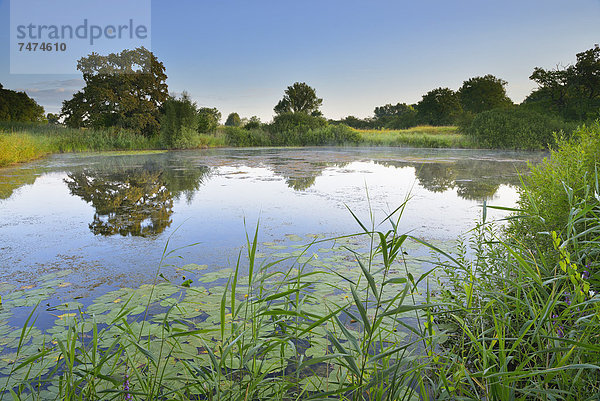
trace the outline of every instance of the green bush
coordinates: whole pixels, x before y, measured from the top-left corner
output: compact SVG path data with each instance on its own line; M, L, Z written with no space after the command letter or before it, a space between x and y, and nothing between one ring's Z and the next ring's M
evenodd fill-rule
M554 143L554 133L562 130L566 131L574 126L567 124L559 118L516 107L517 108L497 109L480 113L475 116L468 126L461 126L461 131L472 138L479 146L489 148L520 149L534 150L547 148ZM468 123L469 119L464 122Z
M598 192L597 175L597 170L600 166L600 121L588 126L583 126L574 131L570 138L558 137L556 149L552 150L550 157L545 159L541 164L531 167L531 173L527 179L525 185L521 190L519 206L526 214L532 216L526 220L511 225L510 230L519 237L538 241L542 238L549 240L548 236L539 237L538 233L555 231L563 232L567 229L570 218L572 208L580 202L592 203L597 202L595 193Z
M248 147L267 146L271 146L271 141L269 133L259 128L257 129L246 129L242 127L237 127L229 126L224 128L225 136L225 140L227 145L235 147Z
M177 148L185 147L191 141L191 137L198 127L197 116L197 109L196 105L191 99L188 94L184 92L180 99L171 98L164 102L163 107L163 112L160 119L160 141L163 146Z
M324 118L312 116L302 112L294 113L282 113L275 117L273 123L268 126L268 131L270 132L273 144L281 146L296 146L301 145L301 138L310 130L321 128L326 126L327 122Z

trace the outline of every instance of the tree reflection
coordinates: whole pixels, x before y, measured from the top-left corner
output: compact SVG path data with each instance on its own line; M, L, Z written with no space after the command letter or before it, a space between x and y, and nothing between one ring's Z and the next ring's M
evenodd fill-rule
M313 186L317 177L315 176L305 176L303 177L287 177L285 178L287 186L297 191L303 191Z
M470 200L488 200L492 199L501 185L519 185L519 179L516 165L509 163L490 160L462 160L436 162L379 161L375 162L386 166L403 167L411 167L415 169L415 176L421 186L431 192L441 192L454 189L459 197ZM526 163L518 167L527 171Z
M453 188L456 176L456 172L454 171L453 166L445 163L423 163L420 165L415 167L415 175L416 177L424 188L432 192L443 192L449 189Z
M95 208L94 220L89 226L93 233L108 236L116 234L138 236L147 236L161 233L172 224L171 218L173 203L173 198L162 177L161 171L154 169L143 169L139 168L115 172L105 173L86 170L68 174L67 184L72 194L80 197Z
M99 169L87 169L70 173L65 181L72 195L78 196L93 206L95 210L93 221L88 226L95 235L150 236L160 234L172 224L173 202L183 194L189 202L202 184L210 169L206 167L171 168L168 160L147 161L137 168L128 163L106 166Z
M275 163L266 163L274 173L275 175L283 177L288 187L296 191L305 191L314 185L318 177L322 174L325 169L332 167L337 167L339 168L347 166L350 162L335 162L295 160L287 164Z

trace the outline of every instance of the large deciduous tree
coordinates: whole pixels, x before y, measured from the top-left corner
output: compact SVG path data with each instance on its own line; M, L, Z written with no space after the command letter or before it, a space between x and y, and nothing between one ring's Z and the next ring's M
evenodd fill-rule
M436 126L456 124L462 110L457 93L448 88L437 88L426 93L416 107L418 114L418 118L420 122Z
M278 103L274 108L275 113L279 115L287 113L301 113L310 114L314 116L321 116L319 109L322 104L323 99L317 97L315 89L305 83L295 82L292 86L288 86L284 93L284 97Z
M65 124L72 127L93 127L97 128L112 127L127 129L149 136L158 132L160 107L168 99L165 68L152 52L142 47L134 50L125 50L120 53L112 53L105 56L94 53L80 59L77 67L82 73L86 86L69 100L63 102L61 114L64 118Z
M458 91L459 99L463 110L474 114L493 109L511 106L512 102L507 96L505 87L507 82L489 74L482 77L475 77L463 82L463 84Z
M548 70L539 67L535 68L530 78L538 84L538 88L530 94L524 103L539 110L558 114L568 120L586 120L600 117L600 48L597 44L595 47L575 55L577 60L575 64Z

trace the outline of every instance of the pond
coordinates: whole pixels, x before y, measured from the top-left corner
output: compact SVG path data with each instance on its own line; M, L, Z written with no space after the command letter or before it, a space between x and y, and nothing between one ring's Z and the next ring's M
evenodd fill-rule
M26 318L35 300L49 312L39 316L37 326L50 325L57 315L54 306L70 302L78 306L89 305L90 300L115 289L151 283L157 278L179 284L189 280L203 283L202 276L234 265L246 241L246 232L252 236L258 223L260 257L291 255L313 239L360 232L361 228L349 209L369 228L372 222L386 230L389 224L379 225L387 214L409 199L398 229L439 245L452 244L481 218L483 200L495 205L515 206L520 174L527 174L527 161L538 162L544 154L517 152L372 148L262 148L258 149L217 149L196 151L54 155L33 163L0 170L0 293L5 301L4 324L8 322L17 327ZM489 210L490 218L502 218L506 212ZM175 250L159 269L165 251ZM27 299L28 289L36 295ZM224 278L216 272L215 279Z

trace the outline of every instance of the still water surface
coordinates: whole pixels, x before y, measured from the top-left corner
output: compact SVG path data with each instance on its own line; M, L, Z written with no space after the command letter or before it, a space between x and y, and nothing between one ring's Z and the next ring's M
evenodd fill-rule
M365 148L290 148L284 149L227 149L137 154L112 153L55 155L34 163L0 170L0 282L17 289L30 285L41 275L70 269L69 286L54 296L58 299L88 299L114 288L151 283L166 245L181 257L168 261L178 265L193 263L206 265L206 272L233 265L246 239L246 231L252 231L260 221L260 242L284 243L293 237L308 242L312 235L333 236L361 231L347 207L367 224L372 209L376 223L410 196L400 229L436 243L453 241L472 227L480 217L482 202L510 207L515 205L520 174L527 174L527 160L538 162L543 154L492 151ZM171 280L181 279L174 269L163 272ZM503 217L499 211L491 217Z

